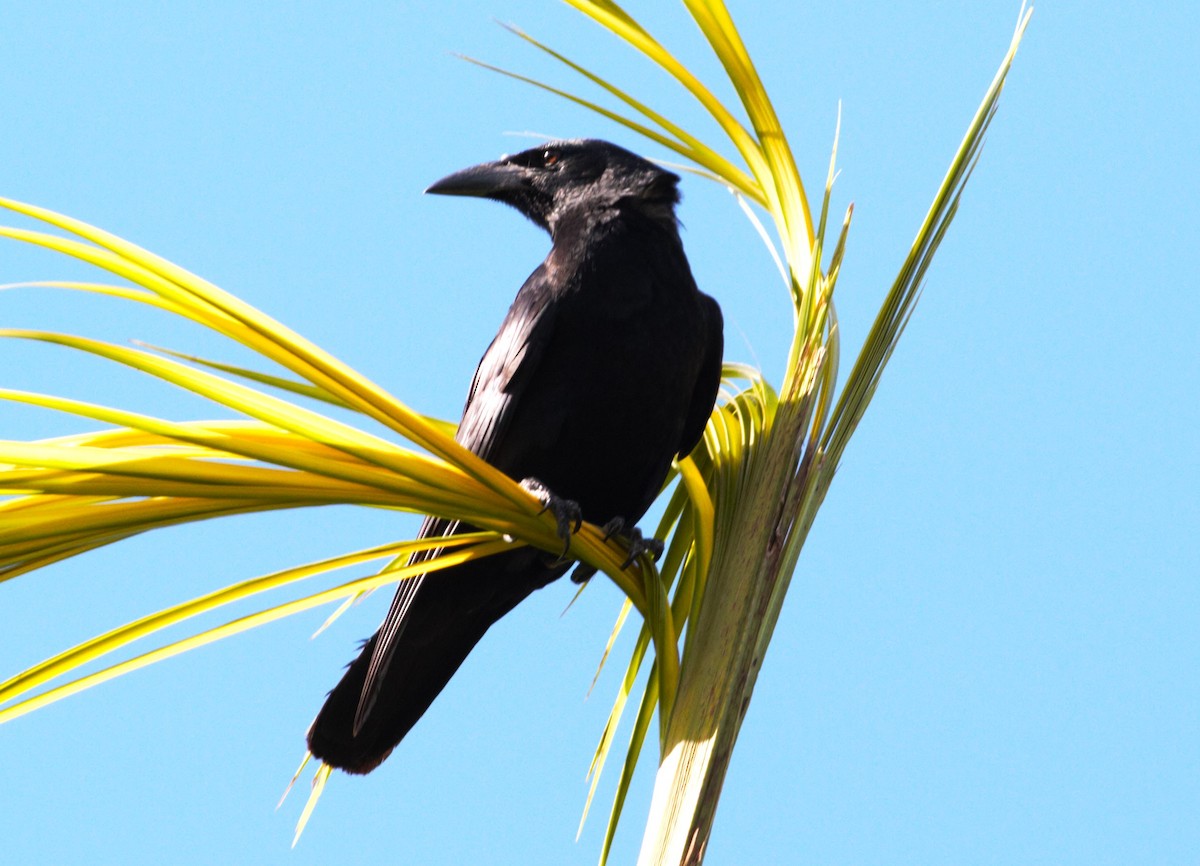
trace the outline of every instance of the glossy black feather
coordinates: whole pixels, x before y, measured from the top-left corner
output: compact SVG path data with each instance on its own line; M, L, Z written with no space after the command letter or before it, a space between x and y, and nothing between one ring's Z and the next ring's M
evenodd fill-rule
M722 318L717 303L696 289L673 216L678 177L612 144L587 140L553 143L452 175L432 187L429 192L487 197L509 203L552 234L551 252L523 285L477 369L458 431L457 440L515 479L536 477L558 496L578 502L586 520L600 525L617 516L636 523L657 495L675 455L688 453L700 439L717 394L722 354ZM521 549L403 583L384 622L331 693L308 733L309 748L318 759L352 773L366 773L382 762L424 712L488 628L532 592L560 576L568 567L535 550ZM422 527L423 537L459 531L460 527L431 517Z

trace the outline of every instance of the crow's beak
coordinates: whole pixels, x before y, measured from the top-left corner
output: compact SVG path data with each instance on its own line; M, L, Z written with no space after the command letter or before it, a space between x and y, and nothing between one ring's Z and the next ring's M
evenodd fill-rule
M482 197L494 197L526 188L528 184L528 172L524 167L501 161L474 166L452 174L437 181L426 189L424 193L431 194Z

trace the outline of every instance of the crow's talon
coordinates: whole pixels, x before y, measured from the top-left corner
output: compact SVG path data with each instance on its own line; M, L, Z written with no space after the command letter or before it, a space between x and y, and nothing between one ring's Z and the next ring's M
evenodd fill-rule
M623 536L627 534L627 525L624 518L617 516L606 522L602 528L604 531L603 541L607 541L614 536Z
M664 545L662 541L653 537L649 538L644 537L641 531L637 526L629 527L625 519L619 516L611 519L603 526L605 542L615 536L620 537L627 541L629 547L627 559L621 564L621 569L627 568L640 556L645 553L650 553L656 563L664 551Z
M571 536L582 527L583 520L581 508L576 502L556 496L547 486L535 478L525 478L519 483L522 487L540 500L544 504L539 514L549 511L555 516L557 524L557 535L563 542L563 550L555 564L565 561L570 547Z
M628 556L621 566L622 569L627 569L642 554L649 553L653 561L657 562L664 550L664 543L656 538L645 538L636 526L627 533L630 543Z

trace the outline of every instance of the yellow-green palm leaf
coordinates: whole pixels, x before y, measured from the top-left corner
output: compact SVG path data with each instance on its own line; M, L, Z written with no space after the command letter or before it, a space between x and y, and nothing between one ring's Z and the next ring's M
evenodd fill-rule
M837 141L815 214L781 123L725 4L687 0L683 3L728 80L705 84L629 13L609 0L566 0L572 6L662 69L714 121L720 140L708 142L652 107L655 102L518 29L516 34L597 95L577 95L570 86L497 70L571 100L649 139L734 192L766 242L787 283L795 330L782 381L774 386L752 367L726 365L724 387L700 448L675 466L657 535L668 540L663 560L622 571L623 552L588 525L571 540L570 555L604 570L627 595L613 635L637 612L639 633L590 768L589 806L631 700L636 705L600 857L606 859L636 766L656 719L659 773L641 855L642 864L696 863L702 858L728 762L799 553L844 452L911 314L930 263L956 212L1030 14L1023 10L1012 43L952 162L862 348L838 391L840 340L833 298L853 214L830 215ZM97 432L31 442L0 441L0 582L159 527L229 515L336 504L433 514L470 523L481 531L451 538L390 543L243 580L153 613L73 647L0 683L0 723L131 670L297 612L340 602L333 616L362 593L412 576L406 560L415 550L441 549L422 573L526 543L557 551L554 521L520 486L453 441L453 425L424 416L287 327L197 276L101 229L31 205L0 198L0 207L31 222L34 228L0 227L0 236L76 258L122 282L29 283L29 290L58 289L103 296L187 319L258 355L265 369L253 369L147 344L117 345L81 335L4 328L0 338L46 343L143 373L207 399L226 419L183 422L52 395L0 389L0 399L61 412L105 425ZM174 640L154 644L164 629L261 594L291 589L292 597ZM302 581L345 568L352 571L333 588L307 588ZM302 826L330 773L320 767ZM374 434L327 413L370 421ZM726 105L715 94L729 84L737 101ZM78 669L99 660L106 666L84 677Z

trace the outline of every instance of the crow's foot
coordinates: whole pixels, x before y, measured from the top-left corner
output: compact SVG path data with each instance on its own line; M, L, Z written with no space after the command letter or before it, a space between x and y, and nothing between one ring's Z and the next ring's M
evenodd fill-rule
M626 541L629 549L627 558L621 565L622 570L629 567L641 554L649 553L656 563L664 550L664 543L656 538L645 538L637 525L629 527L624 519L620 517L614 517L603 526L605 541L615 536L619 537Z
M580 506L574 501L559 497L550 491L547 486L535 478L530 477L522 480L520 485L540 500L543 506L539 514L549 511L555 516L557 524L557 535L563 542L563 549L555 564L563 563L569 550L571 535L581 528L583 520Z

